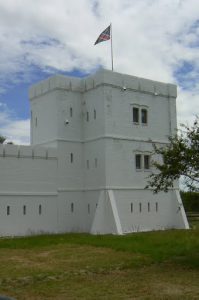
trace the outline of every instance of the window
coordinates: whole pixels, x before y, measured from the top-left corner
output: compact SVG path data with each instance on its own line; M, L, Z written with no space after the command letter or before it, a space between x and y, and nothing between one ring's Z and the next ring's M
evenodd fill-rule
M137 104L138 105L134 104L137 105L133 107L133 112L132 110L133 116L133 123L135 124L139 124L141 123L143 125L147 125L148 123L148 112L147 108L144 107L144 106Z
M133 213L133 203L131 203L131 213Z
M89 112L86 112L86 121L89 122Z
M142 124L147 124L147 110L145 109L141 109L141 120Z
M10 215L10 206L7 206L7 215Z
M141 214L142 210L142 203L139 203L139 211Z
M158 202L156 202L155 206L157 207L155 208L157 213L158 211Z
M148 155L144 155L144 169L149 170L150 168L150 156Z
M96 119L96 110L94 108L94 119Z
M73 110L71 106L70 108L70 117L74 116L73 115Z
M148 212L150 212L150 203L148 201Z
M73 153L71 153L70 156L70 162L73 163L74 157L73 158Z
M74 203L71 203L71 211L73 214L74 210Z
M88 214L90 214L90 204L88 204Z
M26 206L24 204L23 209L23 215L26 215Z
M136 154L135 157L135 162L136 170L150 170L150 155L148 155Z
M135 123L139 123L139 109L137 107L133 107L133 122Z
M35 127L37 127L38 123L37 116L35 119Z
M141 169L141 155L139 154L137 154L136 153L135 158L136 169Z
M39 215L43 214L42 213L42 205L39 205Z

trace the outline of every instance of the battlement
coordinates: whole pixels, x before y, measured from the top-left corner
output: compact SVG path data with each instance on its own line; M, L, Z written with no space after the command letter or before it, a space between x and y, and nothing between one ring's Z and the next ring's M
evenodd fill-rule
M57 150L53 148L37 147L31 146L27 146L19 145L21 146L16 145L4 144L6 145L2 144L0 146L0 157L10 157L23 158L42 159L57 159Z
M39 83L32 86L29 91L29 96L30 100L31 100L40 96L44 94L52 91L58 89L62 89L75 92L83 92L84 90L83 83L81 79L73 77L68 77L61 75L57 75L44 80L39 82Z
M82 93L95 88L99 86L104 85L112 86L116 88L123 89L124 86L127 91L127 89L145 93L167 97L177 97L177 88L175 84L164 83L147 79L141 78L134 76L127 75L102 69L95 74L88 77L82 79L73 77L68 77L61 75L57 75L49 78L37 84L33 85L30 89L29 94L30 100L31 100L56 89L62 89L70 91L78 92Z

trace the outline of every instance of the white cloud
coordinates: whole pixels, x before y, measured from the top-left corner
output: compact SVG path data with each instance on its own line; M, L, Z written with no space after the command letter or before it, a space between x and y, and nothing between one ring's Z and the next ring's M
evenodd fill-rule
M198 110L197 100L198 88L195 82L198 80L199 68L199 0L193 0L95 0L41 0L6 0L0 0L0 43L1 47L0 66L0 93L5 91L9 84L22 80L31 82L31 76L33 72L32 66L35 65L45 70L49 68L65 71L70 71L74 69L80 69L87 72L91 72L100 64L107 68L111 68L110 51L110 42L92 46L100 33L111 21L113 25L113 37L114 65L116 71L167 82L177 82L176 71L182 66L183 62L190 62L194 67L194 71L187 73L184 69L184 80L179 89L179 111L178 119L189 120ZM183 86L186 77L193 83L184 90Z
M11 141L15 144L26 145L30 144L30 120L28 119L26 120L19 120L11 121L4 127L2 131L4 136L7 138L6 141L7 142Z
M21 144L25 145L30 143L30 121L29 119L25 120L18 120L11 111L8 110L5 104L0 103L0 135L2 135L6 137L6 139L5 143L9 142L13 142L15 144Z

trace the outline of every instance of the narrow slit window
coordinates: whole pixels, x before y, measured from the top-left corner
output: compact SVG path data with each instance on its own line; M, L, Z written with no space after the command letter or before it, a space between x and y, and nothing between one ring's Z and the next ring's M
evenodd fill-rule
M140 154L136 154L135 157L135 162L136 168L137 170L141 169L142 165L141 164L141 155Z
M155 205L156 212L158 212L158 202L156 202Z
M133 203L131 203L131 213L133 213Z
M141 118L142 124L145 124L145 126L148 122L148 116L147 109L141 109Z
M139 203L139 211L141 214L142 210L142 203Z
M73 115L73 109L74 108L70 107L70 117L74 116Z
M42 213L42 205L39 205L39 215L43 214Z
M148 155L144 155L144 168L145 170L149 170L150 168L150 156Z
M26 215L26 205L24 205L23 208L23 215Z
M150 212L150 203L148 201L148 212Z
M10 206L7 206L7 215L10 215Z
M86 112L86 121L89 122L89 112Z
M71 213L75 212L74 211L74 203L71 203Z
M73 153L71 153L70 156L70 162L73 163L74 159Z
M88 214L90 214L90 204L88 204Z
M139 123L139 109L137 107L133 107L133 123Z
M36 128L38 124L38 120L36 116L35 121L35 126Z
M96 119L96 110L94 108L94 119Z

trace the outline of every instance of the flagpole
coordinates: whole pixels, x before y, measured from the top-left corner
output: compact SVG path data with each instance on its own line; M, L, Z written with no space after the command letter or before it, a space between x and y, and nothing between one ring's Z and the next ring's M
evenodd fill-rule
M112 36L112 23L110 23L111 39L111 58L112 68L112 72L113 70L113 49Z

